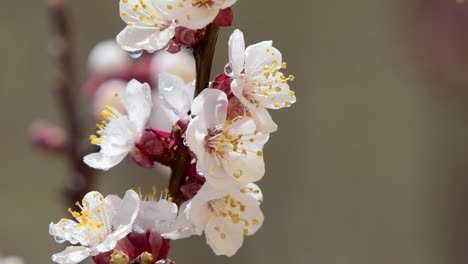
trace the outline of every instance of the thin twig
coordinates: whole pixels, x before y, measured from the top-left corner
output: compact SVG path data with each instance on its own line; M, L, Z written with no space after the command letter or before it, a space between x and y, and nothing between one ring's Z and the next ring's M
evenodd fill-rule
M210 79L212 63L216 45L219 29L220 28L211 24L206 27L204 35L198 46L195 47L193 52L196 64L196 82L195 97L204 89L208 87ZM175 131L178 142L178 150L176 156L176 162L171 168L171 176L169 184L169 194L179 206L183 201L183 196L180 190L180 188L185 182L187 174L191 161L191 157L185 145L184 145L182 136L180 135L180 131Z
M74 67L74 58L71 31L64 0L47 0L47 8L51 19L51 23L55 32L51 38L49 45L49 51L51 56L55 58L58 65L58 70L53 82L54 91L62 113L65 124L69 137L69 142L63 153L68 160L71 167L70 181L65 188L65 195L73 202L79 200L88 192L92 183L93 170L87 167L82 161L84 154L82 150L83 130L84 130L79 118L79 110L76 101L78 87Z

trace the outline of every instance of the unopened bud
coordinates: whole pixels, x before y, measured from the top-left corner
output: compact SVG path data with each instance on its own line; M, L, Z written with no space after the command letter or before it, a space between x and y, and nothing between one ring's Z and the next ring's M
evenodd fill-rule
M47 150L63 150L68 143L68 136L66 132L60 127L47 121L43 120L37 120L32 123L29 129L29 137L32 144Z

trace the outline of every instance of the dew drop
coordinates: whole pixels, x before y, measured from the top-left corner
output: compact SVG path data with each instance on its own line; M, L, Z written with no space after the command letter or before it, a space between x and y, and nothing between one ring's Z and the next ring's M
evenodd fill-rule
M128 52L128 53L131 58L136 59L141 57L143 53L143 50L136 50L138 51L134 51Z
M62 238L55 236L54 237L54 238L57 243L61 243L60 244L65 242L66 240Z
M224 68L224 70L225 74L229 76L230 77L234 76L233 75L233 71L231 63L227 63Z

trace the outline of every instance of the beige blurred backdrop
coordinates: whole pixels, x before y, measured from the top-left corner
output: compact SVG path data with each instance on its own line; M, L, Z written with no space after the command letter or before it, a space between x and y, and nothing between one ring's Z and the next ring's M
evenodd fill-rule
M267 174L260 184L266 197L262 209L266 216L265 224L255 236L246 239L243 247L234 258L215 257L202 237L173 242L170 255L178 264L201 263L309 264L428 264L467 263L468 220L466 163L468 122L464 96L449 96L439 90L451 89L453 82L435 81L419 51L425 44L415 40L416 24L415 17L422 1L393 0L317 1L239 0L235 7L235 26L244 31L247 44L272 39L288 64L288 71L297 77L292 86L299 100L293 107L273 114L281 129L271 137L265 151ZM1 146L0 173L0 254L23 256L27 263L50 263L50 256L65 246L56 244L48 234L48 224L68 214L61 191L68 172L63 159L33 149L27 142L27 129L30 122L38 118L46 118L58 123L62 122L49 88L49 78L53 65L47 54L49 26L42 0L24 0L3 2L0 9L0 48L1 52L0 89ZM69 0L74 22L80 79L84 81L87 54L96 42L115 36L125 26L118 17L118 0ZM96 189L106 193L122 192L129 187L151 185L154 181L162 185L167 180L150 171L138 168L127 161L97 179ZM233 29L222 29L216 56L215 71L221 72L227 57L227 39ZM89 118L87 110L83 110L82 117L92 131L93 121ZM85 105L84 98L76 98Z

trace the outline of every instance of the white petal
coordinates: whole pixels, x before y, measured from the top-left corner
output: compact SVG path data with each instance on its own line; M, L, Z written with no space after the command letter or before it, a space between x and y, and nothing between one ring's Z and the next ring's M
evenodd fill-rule
M221 91L216 89L212 89L208 88L203 90L194 100L191 109L193 114L199 116L203 123L205 128L213 128L218 125L222 124L226 119L228 99L225 93Z
M192 152L196 155L198 159L202 159L206 152L205 147L205 138L208 132L207 128L200 117L195 117L189 124L186 133L186 140L187 144Z
M195 234L196 234L192 224L189 219L186 211L187 205L190 203L187 201L182 204L180 208L179 213L176 220L173 225L172 225L165 230L161 232L161 236L167 239L173 239L171 240L187 238Z
M261 190L257 185L253 183L248 183L243 189L247 195L248 195L259 202L260 204L263 200L263 195Z
M278 128L277 124L273 121L270 115L266 109L262 107L258 107L252 106L251 104L246 106L248 107L248 108L256 125L258 130L263 133L271 133L276 132Z
M55 224L54 223L50 223L49 228L49 234L53 236L57 239L69 241L72 244L76 244L78 243L86 245L86 241L81 234L81 232L76 229L77 222L68 219L64 219Z
M230 7L234 4L235 4L237 0L215 0L215 1L220 3L221 5L221 9L224 9Z
M122 161L125 157L127 153L121 155L113 156L108 155L100 152L96 153L94 153L86 155L83 159L84 163L93 168L103 170L108 170L113 167L115 166Z
M244 211L239 213L239 218L243 219L249 223L247 226L243 221L239 222L243 229L243 234L248 235L252 235L257 232L262 225L264 220L264 216L261 210L259 205L259 201L249 194L238 191L231 194L233 198L237 200L242 203L245 207ZM255 195L262 194L260 192ZM255 189L253 192L255 193Z
M186 116L190 109L191 105L194 95L194 86L193 82L186 85L183 79L175 75L167 73L160 73L159 78L158 91L159 89L159 95L165 104L169 106L174 112L177 116L181 117Z
M219 199L223 197L224 193L220 192L209 183L207 181L202 187L194 197L188 204L186 210L188 217L194 226L197 233L200 234L205 228L208 222L211 213L208 207L208 202L212 200Z
M125 194L119 207L117 208L115 217L112 220L112 224L116 230L114 233L122 232L126 232L126 229L130 228L134 222L139 212L140 208L140 197L136 192L132 190L128 190Z
M143 84L135 80L131 80L128 84L126 88L126 93L121 99L123 104L127 111L128 116L130 121L134 122L138 131L142 131L148 119L151 112L152 104L151 91L150 86L146 83Z
M225 255L229 257L234 255L242 245L244 237L239 225L227 224L227 218L215 217L217 218L211 218L205 229L205 235L208 243L216 255ZM220 228L220 231L217 230Z
M232 34L230 37L229 42L229 61L230 61L233 72L233 77L238 78L244 68L245 56L245 45L243 33L240 30L236 29Z
M264 66L270 66L275 63L277 66L281 66L282 62L282 56L280 52L276 48L272 47L272 41L264 41L259 43L252 45L247 48L245 52L245 73L249 76L255 76L263 74Z
M82 261L87 258L90 254L90 253L89 249L83 246L71 246L69 247L68 247L63 251L52 256L52 261L53 261L60 264L73 264L78 263Z
M155 231L161 234L162 233L167 232L171 225L175 222L177 215L177 205L166 200L161 200L157 202L155 201L143 201L141 204L141 208L133 226L133 230L142 233L149 231Z
M165 47L168 43L175 35L175 25L172 23L169 27L161 31L157 28L147 27L132 26L128 26L117 35L116 40L121 47L123 49L130 52L135 52L145 50L151 53L161 49Z
M212 22L219 13L219 7L210 8L200 7L194 7L189 4L187 4L191 6L185 8L186 9L184 13L177 18L181 26L194 30L203 28Z

